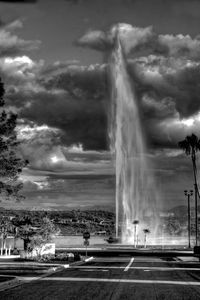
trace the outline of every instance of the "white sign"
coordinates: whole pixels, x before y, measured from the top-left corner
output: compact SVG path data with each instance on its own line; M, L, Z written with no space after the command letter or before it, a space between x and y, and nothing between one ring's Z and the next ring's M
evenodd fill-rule
M50 254L51 255L55 255L55 243L47 243L45 244L41 247L37 247L34 249L33 250L31 254L33 256L37 256L38 254L41 255L46 255Z

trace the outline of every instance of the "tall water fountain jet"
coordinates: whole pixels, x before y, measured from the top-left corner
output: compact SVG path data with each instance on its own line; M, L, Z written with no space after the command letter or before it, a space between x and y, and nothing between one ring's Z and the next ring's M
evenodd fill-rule
M150 165L147 158L143 132L141 127L140 116L136 94L133 84L130 81L129 75L127 71L127 67L124 50L124 33L132 28L130 25L120 24L112 28L111 33L113 37L113 46L110 57L109 68L112 92L111 99L111 150L115 153L116 171L116 236L119 236L119 228L120 228L122 239L122 243L128 244L132 244L136 243L136 234L140 244L143 240L143 229L148 228L151 232L151 236L155 236L155 233L158 222L156 210L157 195L153 176ZM134 221L140 223L133 225Z

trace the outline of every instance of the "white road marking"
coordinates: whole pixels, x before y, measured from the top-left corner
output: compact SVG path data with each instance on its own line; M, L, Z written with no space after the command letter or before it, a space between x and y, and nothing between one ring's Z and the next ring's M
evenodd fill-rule
M68 264L63 265L64 268L69 268L71 266Z
M124 271L128 271L128 270L133 262L134 261L134 257L132 257L129 263L125 268Z
M186 271L199 271L200 273L200 268L193 268L187 267L189 268L169 267L148 267L150 266L144 267L131 267L130 265L129 269L146 270L150 270L167 271L172 271L176 270L181 271L181 270ZM71 266L71 268L76 269L124 269L124 267L120 266ZM127 265L126 269L128 267Z
M86 258L85 261L86 262L90 261L94 259L93 255L92 257Z
M91 269L87 268L89 269L82 269L82 271L92 272L99 271L103 272L107 272L109 271L105 269L101 269L95 270L96 269Z
M31 281L39 279L41 279L41 277L40 276L36 277L29 277L17 276L17 279L21 281Z
M92 278L87 278L67 277L46 277L41 279L43 281L68 281L77 282L105 282L128 283L148 284L156 284L175 285L189 285L200 286L200 282L196 281L180 281L154 280L146 280L126 279L116 279Z

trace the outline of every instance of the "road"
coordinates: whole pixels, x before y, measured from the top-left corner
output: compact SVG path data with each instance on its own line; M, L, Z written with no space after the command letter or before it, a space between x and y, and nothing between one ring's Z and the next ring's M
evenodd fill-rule
M138 256L136 257L130 256L121 256L116 257L99 257L81 265L71 266L71 267L55 273L36 281L28 282L22 285L0 293L0 299L7 300L17 299L24 300L43 300L47 299L78 300L88 300L92 299L111 300L139 299L146 300L156 299L163 300L168 299L172 300L176 299L181 300L191 300L200 299L200 263L196 262L185 262L175 258L166 258Z

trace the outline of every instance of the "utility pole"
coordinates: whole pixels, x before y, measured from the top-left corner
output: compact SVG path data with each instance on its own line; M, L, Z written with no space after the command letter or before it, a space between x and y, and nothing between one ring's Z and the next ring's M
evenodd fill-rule
M190 214L190 196L194 195L193 194L193 190L190 190L189 193L186 189L184 192L184 193L187 198L188 202L188 248L191 248L191 241L190 243L191 235L191 229ZM196 240L197 242L197 239Z
M195 246L199 245L198 244L198 207L197 200L198 188L196 183L194 184L195 192Z
M134 229L134 245L135 249L137 245L138 240L137 242L137 225L139 224L139 220L135 220L133 221Z

